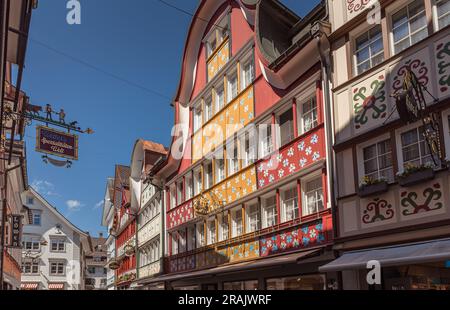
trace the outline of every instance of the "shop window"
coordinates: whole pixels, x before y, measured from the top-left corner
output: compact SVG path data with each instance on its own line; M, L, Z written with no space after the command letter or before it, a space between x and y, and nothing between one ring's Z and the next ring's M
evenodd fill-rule
M384 51L381 25L377 25L357 38L356 37L355 44L355 48L356 74L361 74L373 67L384 61Z
M273 226L277 224L277 219L278 215L277 213L276 198L275 193L274 195L269 197L265 198L262 199L263 205L262 209L263 213L263 228L265 228Z
M250 280L246 281L226 282L223 283L223 289L226 290L243 290L247 291L252 290L257 290L258 288L258 281L256 280Z
M246 207L247 223L246 228L247 226L247 232L249 233L257 231L260 229L260 223L259 218L260 214L259 207L258 203L254 203L247 206Z
M432 156L427 143L424 137L424 127L420 125L420 127L412 129L408 131L401 134L401 143L403 162L403 167L411 166L434 165Z
M394 50L394 54L398 54L405 49L419 42L428 36L427 20L425 11L424 0L415 0L392 16L392 34Z
M437 17L437 22L438 30L444 28L450 24L450 0L437 0L435 4L435 14Z
M290 108L284 112L278 117L278 121L280 128L280 138L281 146L283 146L287 144L293 140L294 139L293 120L293 113L292 108Z
M219 241L224 241L228 239L229 235L229 230L228 215L229 214L225 213L221 215L219 215Z
M314 128L318 125L318 115L316 98L315 97L311 97L306 101L301 104L301 114L300 112L301 128L300 126L301 131L300 134L306 133Z
M283 222L289 221L298 218L299 216L298 200L297 189L296 184L288 189L282 190L281 194L282 204L282 213L283 211L282 218Z
M272 278L266 280L266 289L269 290L325 290L326 286L325 277L322 275L300 275L294 277Z
M322 181L321 176L317 178L310 181L305 181L303 187L304 191L303 208L303 215L305 216L313 214L324 210L323 197Z
M393 182L394 180L393 165L391 143L389 139L383 141L373 144L367 147L363 148L364 176L373 180L385 180L388 182Z
M208 234L208 245L210 245L216 243L216 224L215 219L212 219L207 222Z
M233 238L242 235L243 231L243 223L242 212L242 208L237 208L237 209L231 211L232 219L232 236Z

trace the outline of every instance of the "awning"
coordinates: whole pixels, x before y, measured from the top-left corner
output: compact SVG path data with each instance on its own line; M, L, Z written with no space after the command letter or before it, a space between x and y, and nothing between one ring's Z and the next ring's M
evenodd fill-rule
M432 241L380 248L366 250L356 251L345 253L342 256L326 265L319 268L319 271L326 272L339 271L353 269L366 269L369 261L374 260L378 261L382 267L386 267L393 266L444 261L450 259L450 239L441 239Z
M51 290L64 290L64 283L49 283L48 285L48 289Z
M37 290L39 285L39 283L21 283L21 289L24 290Z
M221 266L203 270L179 274L167 275L140 282L141 284L145 284L166 281L181 280L187 278L194 278L208 276L215 276L219 275L245 271L254 270L261 268L278 266L288 264L293 264L297 263L301 260L318 253L322 251L322 248L289 254L273 257L269 257L251 261Z

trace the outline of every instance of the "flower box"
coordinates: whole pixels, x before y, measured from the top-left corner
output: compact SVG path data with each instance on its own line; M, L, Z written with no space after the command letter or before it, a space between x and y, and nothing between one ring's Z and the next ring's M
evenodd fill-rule
M410 173L406 176L402 176L398 177L399 185L403 187L412 186L428 180L434 179L435 175L435 172L433 168L428 168L421 170Z
M386 192L388 189L388 184L385 180L380 182L368 185L362 185L359 189L357 194L361 197L365 197L380 194Z

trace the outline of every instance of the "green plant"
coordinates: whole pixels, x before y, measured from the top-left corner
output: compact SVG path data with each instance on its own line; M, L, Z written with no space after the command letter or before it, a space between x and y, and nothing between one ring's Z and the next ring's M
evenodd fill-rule
M417 166L409 163L407 163L404 168L404 170L402 173L398 173L397 176L400 178L404 178L408 176L417 172L428 170L433 168L433 166L429 163Z
M373 185L385 182L387 181L382 177L383 178L374 178L369 176L365 176L362 180L360 186L362 188Z

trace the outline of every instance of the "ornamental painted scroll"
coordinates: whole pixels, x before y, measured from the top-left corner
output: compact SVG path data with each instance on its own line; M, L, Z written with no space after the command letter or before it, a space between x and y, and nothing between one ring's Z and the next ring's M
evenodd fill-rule
M393 211L392 205L385 200L384 199L376 198L367 205L363 213L362 221L366 224L370 224L379 221L385 221L393 218L395 214L394 209Z
M368 122L370 117L373 119L384 119L387 115L386 93L385 88L385 78L383 74L382 74L370 83L370 90L365 86L355 88L353 91L354 95L353 96L355 118L354 120L356 129L360 128Z
M437 183L425 189L420 197L418 193L414 191L408 192L406 191L401 194L401 205L405 208L402 212L403 216L409 216L417 214L420 212L428 212L438 210L443 208L443 204L440 200L442 196L441 185ZM419 203L421 197L425 199L424 203Z

